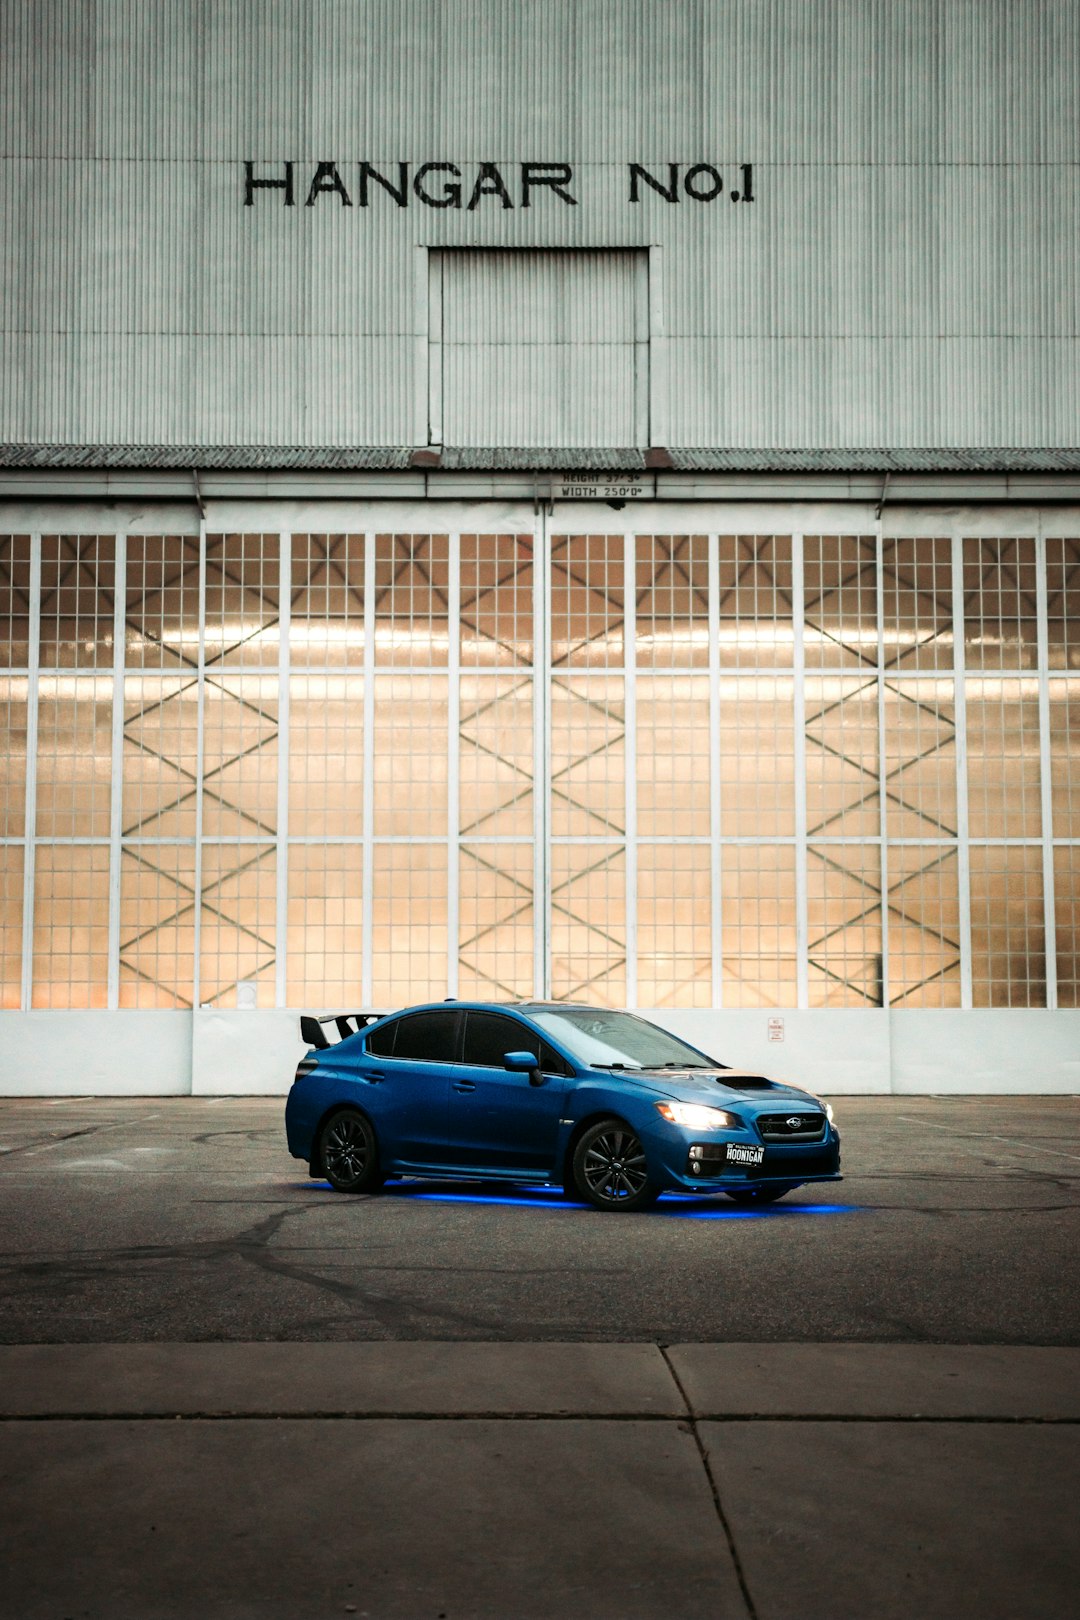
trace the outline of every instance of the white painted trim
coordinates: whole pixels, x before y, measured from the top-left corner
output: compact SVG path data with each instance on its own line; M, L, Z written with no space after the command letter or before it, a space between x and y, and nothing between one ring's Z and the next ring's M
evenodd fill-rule
M795 846L797 1007L806 1010L809 1005L808 955L807 840L805 660L804 533L792 532L793 719Z
M638 887L636 670L636 534L629 523L623 537L624 649L624 792L625 963L626 1007L636 1009L638 952L637 937Z
M192 995L193 1009L198 1010L201 1000L201 953L203 866L203 793L205 726L205 663L207 530L205 519L199 524L197 690L196 774L195 806L194 887L194 925L193 934Z
M121 880L121 851L123 804L126 598L126 533L121 530L115 534L114 573L111 757L107 957L107 1004L110 1011L119 1009L119 971Z
M20 1001L22 1010L28 1012L32 1006L33 982L36 843L36 807L38 740L38 685L40 654L41 566L41 532L30 534L30 598L28 626L27 711L26 769L24 809L24 839L21 987Z
M886 1008L890 1007L889 896L887 789L886 727L884 643L883 527L880 518L875 526L875 570L876 586L878 753L880 860L879 878L881 899L881 960L880 1005Z
M288 1006L287 978L288 960L289 793L290 691L291 652L290 648L292 577L292 532L284 529L278 535L279 563L278 758L276 852L275 962L275 1007Z
M1053 808L1050 732L1047 557L1045 537L1040 520L1035 539L1037 614L1037 650L1042 856L1045 953L1046 1008L1056 1010L1058 1003L1055 878L1053 847Z
M719 536L716 532L708 534L707 599L709 650L710 835L707 841L710 849L711 991L714 1006L722 1009L724 996L723 974L722 855L722 785L720 719L719 594L720 583L719 562Z
M362 864L361 895L362 916L361 921L361 999L365 1007L372 1006L373 990L374 842L373 838L375 770L374 725L375 715L375 626L376 576L376 537L374 532L366 532L364 538L364 599L363 684L363 765L361 819Z
M534 996L546 1000L550 993L550 928L548 847L550 835L550 810L547 781L550 756L550 545L547 532L546 511L542 502L534 520L533 543L533 834L534 841L533 886Z
M452 530L448 536L449 556L447 689L448 693L447 754L447 996L456 997L458 992L460 929L460 726L460 533Z
M956 780L959 938L961 961L961 1006L970 1010L973 1005L971 942L970 878L967 761L965 625L963 570L963 534L959 524L953 522L950 533L951 547L954 669L954 726L956 741Z

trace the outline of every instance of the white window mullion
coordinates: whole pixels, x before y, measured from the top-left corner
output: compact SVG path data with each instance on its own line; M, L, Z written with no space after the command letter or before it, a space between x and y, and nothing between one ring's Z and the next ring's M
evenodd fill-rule
M714 533L708 536L708 567L707 588L709 657L710 813L711 992L713 1007L720 1008L723 1004L722 866L720 693L719 600L719 535Z
M963 537L955 524L951 528L953 631L955 699L956 777L958 853L958 907L961 966L961 1007L969 1010L973 1003L971 945L970 872L968 816L965 627L964 604Z
M624 534L624 747L625 773L625 877L626 1005L635 1009L638 1003L637 988L637 910L638 892L636 698L636 540L633 533Z
M30 1011L33 1001L34 910L35 886L38 709L40 649L41 569L41 534L36 532L30 536L30 555L26 757L21 981L21 1008Z
M447 800L447 996L456 997L458 988L460 894L460 591L460 569L461 535L456 531L449 533L448 646Z
M193 1008L198 1009L201 1004L201 941L202 919L203 829L203 788L204 766L206 616L206 551L207 541L205 520L201 520L199 528L198 643L197 656L197 710L194 873L193 984Z
M115 535L114 570L111 765L107 961L107 1004L109 1011L119 1008L119 983L121 848L123 808L124 682L126 603L126 532Z
M792 583L794 768L796 945L797 1006L805 1009L809 1004L807 870L808 853L807 849L805 657L804 537L800 531L792 534Z
M1045 950L1046 1006L1055 1009L1058 1004L1056 950L1056 921L1050 726L1048 626L1048 590L1045 536L1040 518L1036 541L1037 639L1042 853Z
M364 538L364 592L363 601L364 623L363 656L363 759L361 829L363 842L362 857L362 937L361 999L365 1010L373 1006L373 918L374 846L373 842L375 767L374 726L375 712L375 634L376 580L375 533L367 532Z
M890 1005L889 910L888 818L887 809L888 774L886 750L886 729L884 625L883 538L883 524L879 516L875 530L877 655L877 699L880 856L881 942L880 1005L887 1009Z
M290 696L290 647L292 572L292 533L287 531L279 533L279 575L278 756L276 855L275 1006L283 1009L288 1003L287 979L288 957L288 873Z
M550 997L549 840L550 708L550 548L545 505L540 502L533 529L533 889L534 993L539 1000Z

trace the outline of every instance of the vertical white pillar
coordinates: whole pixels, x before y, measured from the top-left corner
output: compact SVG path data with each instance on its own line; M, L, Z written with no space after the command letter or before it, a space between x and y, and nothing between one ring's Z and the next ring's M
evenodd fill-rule
M708 535L708 569L707 584L709 663L710 830L711 996L713 1007L720 1008L723 1004L722 863L720 692L719 600L720 588L719 563L719 534Z
M448 679L447 782L447 996L457 996L458 986L460 887L460 553L460 532L449 533Z
M968 807L965 628L963 560L963 537L955 522L951 529L952 592L955 698L956 786L958 849L958 906L961 965L961 1008L970 1009L973 1003L971 945L970 866Z
M637 986L638 943L637 938L638 865L637 821L636 636L636 538L630 529L623 533L624 641L625 868L626 1006L634 1008L638 1005Z
M279 578L278 761L276 840L275 1007L282 1008L288 1004L288 870L290 701L290 644L292 577L292 533L284 530L279 535Z
M201 953L203 862L203 798L205 711L206 591L207 536L205 518L199 524L198 644L197 655L197 710L194 873L193 984L193 1007L196 1013L201 1003ZM193 1075L192 1088L194 1093L199 1091L197 1077Z
M797 1006L804 1009L809 1005L808 951L807 852L805 652L804 536L801 531L792 534L792 587L794 771L796 941Z
M362 961L361 999L364 1009L371 1009L373 1004L374 846L373 842L375 770L374 724L375 712L375 618L376 596L376 538L373 531L364 535L363 733L362 738L363 766L361 819L362 847L361 943Z
M535 515L532 535L533 557L533 935L534 961L533 974L534 994L540 1000L550 996L550 928L549 924L550 854L550 831L548 783L550 751L550 552L546 507L542 501Z
M126 531L115 535L113 628L111 774L109 855L107 975L107 1007L115 1011L119 1005L119 981L121 853L123 806L124 692L126 609Z
M886 1009L890 1006L889 910L888 822L887 803L886 713L885 690L883 543L883 522L879 516L875 528L876 607L877 641L877 702L881 923L881 1006Z
M37 532L30 535L30 554L26 757L21 978L21 1009L29 1011L33 1003L33 974L36 841L36 806L40 645L41 578L41 534Z
M1046 1006L1055 1009L1058 1004L1056 949L1056 921L1051 762L1048 624L1048 591L1046 541L1040 512L1036 538L1037 624L1037 642L1042 858L1045 950Z

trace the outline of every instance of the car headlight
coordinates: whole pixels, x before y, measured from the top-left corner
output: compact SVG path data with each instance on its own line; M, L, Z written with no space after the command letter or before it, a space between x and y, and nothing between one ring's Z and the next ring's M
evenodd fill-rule
M659 1102L654 1105L664 1118L670 1122L696 1130L736 1128L742 1123L737 1117L723 1110L707 1106L677 1102Z
M827 1118L830 1124L834 1123L834 1112L831 1104L826 1101L823 1105Z

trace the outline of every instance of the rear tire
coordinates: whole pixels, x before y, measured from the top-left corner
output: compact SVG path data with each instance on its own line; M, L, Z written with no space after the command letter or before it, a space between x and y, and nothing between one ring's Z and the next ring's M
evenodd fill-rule
M635 1132L619 1118L610 1118L599 1122L585 1131L576 1145L571 1166L571 1182L575 1195L600 1210L633 1212L646 1209L655 1204L661 1190L650 1175L644 1149Z
M738 1204L744 1205L767 1204L773 1203L795 1189L796 1183L779 1186L764 1186L733 1189L723 1189L727 1197Z
M350 1194L373 1193L379 1191L385 1179L379 1167L378 1147L374 1131L367 1119L355 1110L342 1108L327 1119L319 1135L318 1158L326 1178L335 1191Z

